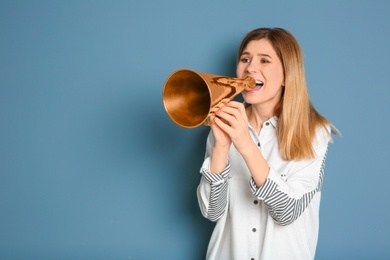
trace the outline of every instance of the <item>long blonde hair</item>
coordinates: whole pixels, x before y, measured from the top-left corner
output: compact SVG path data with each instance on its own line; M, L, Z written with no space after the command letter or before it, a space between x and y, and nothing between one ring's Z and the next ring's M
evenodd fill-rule
M300 160L314 158L313 143L317 127L324 127L326 130L331 124L327 119L318 113L310 101L305 75L302 50L299 44L293 35L285 29L279 28L260 28L252 31L247 34L242 41L238 52L237 63L239 58L249 42L253 40L267 39L272 45L282 63L284 72L285 81L285 85L281 99L275 108L275 113L278 117L277 134L281 156L286 160Z

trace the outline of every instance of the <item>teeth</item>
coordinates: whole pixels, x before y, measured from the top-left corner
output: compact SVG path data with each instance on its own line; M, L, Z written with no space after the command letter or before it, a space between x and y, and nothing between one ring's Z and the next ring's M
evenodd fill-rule
M265 84L261 81L256 81L256 85L261 86L263 86Z

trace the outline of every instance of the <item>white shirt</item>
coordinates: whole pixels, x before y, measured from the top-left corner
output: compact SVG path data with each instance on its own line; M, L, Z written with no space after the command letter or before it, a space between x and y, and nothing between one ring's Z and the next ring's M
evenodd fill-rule
M210 260L274 260L296 260L314 259L317 243L319 224L319 212L322 184L326 154L331 135L324 128L318 128L313 146L316 155L314 159L298 161L287 161L282 159L279 150L276 133L277 117L273 117L264 124L259 136L250 125L249 130L254 142L258 145L260 150L270 167L269 175L266 181L261 187L257 187L242 157L232 144L230 151L228 165L221 174L214 174L210 172L210 162L211 148L214 141L211 131L207 139L205 160L201 169L202 176L197 191L199 206L204 217L217 222L210 240L206 258Z

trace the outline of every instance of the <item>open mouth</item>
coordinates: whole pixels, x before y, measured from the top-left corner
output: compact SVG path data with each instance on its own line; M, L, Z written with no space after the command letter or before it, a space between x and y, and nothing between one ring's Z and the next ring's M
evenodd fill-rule
M262 81L256 81L256 87L262 87L264 84Z
M254 93L261 89L264 85L264 82L256 80L256 82L255 80L256 84L254 88L248 91L245 92L249 93Z

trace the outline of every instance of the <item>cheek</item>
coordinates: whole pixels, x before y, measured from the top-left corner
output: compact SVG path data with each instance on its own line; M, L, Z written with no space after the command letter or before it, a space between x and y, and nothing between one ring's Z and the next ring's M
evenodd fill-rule
M278 82L278 84L284 85L284 74L283 70L282 70L278 68L274 70L271 73L272 77Z
M244 72L243 66L238 64L236 68L236 74L237 78L242 78L244 74L243 72Z

